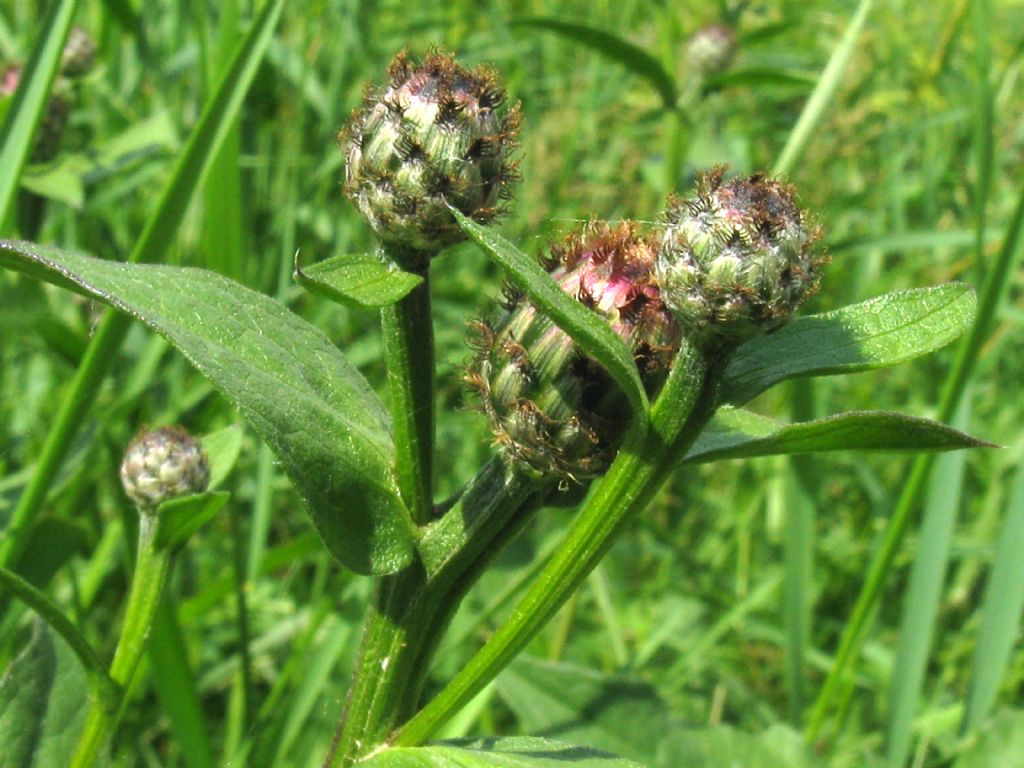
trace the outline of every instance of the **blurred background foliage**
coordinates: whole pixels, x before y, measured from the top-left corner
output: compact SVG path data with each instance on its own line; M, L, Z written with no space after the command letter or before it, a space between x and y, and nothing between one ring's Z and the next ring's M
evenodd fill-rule
M663 206L670 131L661 96L627 61L531 22L542 17L604 30L644 50L685 90L694 81L683 54L686 38L706 23L731 24L740 45L731 70L688 96L686 151L675 191L685 195L697 171L724 163L740 174L771 168L856 8L851 0L669 3L652 0L322 1L289 4L238 122L179 235L172 262L214 269L279 298L327 332L380 391L384 376L375 313L345 309L304 293L290 279L297 250L305 263L372 247L371 232L342 194L343 162L335 137L370 80L379 82L393 53L442 45L468 64L491 63L522 106L521 183L500 230L531 253L590 218L654 220ZM785 616L787 465L776 458L719 464L682 471L521 660L449 727L448 735L533 732L602 746L658 766L716 765L749 737L751 765L796 765L799 736L912 459L903 456L833 454L802 464L816 493L811 563L802 574L811 625L795 638ZM832 261L811 311L830 309L896 289L960 280L979 285L1002 240L1024 177L1023 5L1015 0L914 2L881 0L874 7L834 102L789 179L823 225ZM138 765L318 765L340 713L368 584L330 562L268 451L247 433L229 486L230 505L180 556L172 606L154 632L160 674L147 680L118 737ZM129 252L219 70L253 12L252 2L84 2L78 21L98 41L97 67L75 85L69 124L55 159L27 170L12 234L122 260ZM962 484L948 487L958 517L909 757L918 765L1018 765L991 757L1024 737L1024 655L1018 646L1003 674L990 735L961 740L963 704L974 674L981 599L1003 520L1024 503L1009 492L1022 451L1021 279L1016 273L973 377L966 428L1006 448L967 455ZM49 591L109 655L126 587L132 512L116 481L120 452L140 425L180 422L198 434L233 425L238 418L222 398L160 339L136 325L66 462L19 569ZM0 272L0 524L16 501L100 309L77 296ZM459 376L468 359L466 321L496 313L502 275L474 246L462 244L437 260L433 274L440 385L437 486L442 497L455 491L491 455L490 435ZM895 565L849 694L816 744L824 766L903 764L886 745L908 567L920 544L913 529ZM567 524L569 510L548 509L469 596L438 659L436 683L441 684L500 619L518 585ZM816 411L882 407L930 416L953 357L951 350L895 369L814 383ZM13 63L27 56L41 12L36 0L0 0L0 58ZM0 658L9 662L29 638L24 614L14 611L0 627ZM792 388L761 396L754 410L786 418ZM721 748L692 746L686 734L720 723ZM800 645L802 664L787 674L793 642ZM650 717L660 728L620 727Z

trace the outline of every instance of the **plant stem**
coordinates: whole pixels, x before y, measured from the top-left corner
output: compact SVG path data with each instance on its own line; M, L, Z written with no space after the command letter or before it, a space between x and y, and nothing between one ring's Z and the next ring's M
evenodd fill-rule
M628 523L648 503L710 418L715 408L718 374L725 359L715 361L710 371L702 353L689 347L681 353L665 386L651 412L651 429L639 440L628 439L605 478L575 520L566 537L509 618L469 662L433 700L400 729L391 743L402 746L416 746L430 737L447 719L482 690L522 649L539 632L599 562ZM644 434L641 429L631 434Z
M155 537L158 522L154 514L143 511L140 517L137 558L120 638L109 672L110 678L121 687L122 693L117 707L105 707L93 702L89 710L84 729L70 763L70 768L92 768L103 746L116 726L126 701L126 694L143 652L154 614L161 598L171 557L170 551L156 546Z
M426 546L448 546L449 557L428 557L437 567L429 568L421 560L397 574L378 579L373 598L346 710L324 766L349 766L384 741L396 727L415 711L434 651L466 591L478 573L507 542L513 538L546 496L549 486L523 476L509 474L500 459L495 459L480 472L453 508L438 523L438 533ZM448 529L447 521L465 521L468 537L453 536Z
M434 374L434 342L431 312L429 272L429 254L386 247L386 253L404 269L424 277L423 282L397 302L381 309L381 321L393 423L399 491L416 524L423 525L431 519L433 502L432 483L435 419Z

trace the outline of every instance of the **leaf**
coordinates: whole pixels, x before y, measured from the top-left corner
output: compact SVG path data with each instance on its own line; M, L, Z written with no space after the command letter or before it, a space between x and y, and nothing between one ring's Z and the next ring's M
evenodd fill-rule
M894 365L929 353L955 340L972 323L976 304L973 291L969 286L954 283L930 288L897 291L831 312L796 319L773 334L753 340L738 349L726 372L723 387L723 401L738 405L748 401L764 390L787 378L851 373Z
M32 639L24 651L11 662L0 684L0 760L0 768L49 768L68 764L84 722L87 705L90 699L86 677L78 661L67 645L40 620L34 623Z
M349 306L360 308L378 308L397 302L423 281L423 277L402 270L381 253L358 253L334 257L305 268L301 267L296 253L294 276L298 283L310 292Z
M636 415L645 419L648 408L647 397L632 356L622 340L600 316L576 301L562 290L539 264L496 233L476 223L454 208L449 206L459 225L481 249L504 269L513 283L521 290L589 355L602 364L626 395Z
M730 726L701 727L676 730L662 738L659 748L658 768L774 768L778 766L788 768L825 768L825 763L811 754L800 735L787 726L776 725L759 734L746 733Z
M551 740L533 737L507 737L445 742L423 747L392 748L360 761L359 765L365 768L635 768L642 768L639 764L618 758L587 747L578 747Z
M33 149L37 129L47 108L51 87L59 69L63 47L77 9L77 0L55 0L48 5L46 16L39 20L39 34L23 72L12 103L5 112L0 130L0 231L4 230L17 194L21 174Z
M230 494L226 492L209 492L200 494L176 498L163 503L157 508L157 531L155 535L155 544L159 549L175 549L185 544L190 536L218 513L230 498Z
M704 84L710 89L718 89L741 86L765 87L770 86L786 86L809 87L814 85L818 79L817 73L801 70L786 69L775 67L749 67L727 70L718 74L708 77Z
M605 674L572 664L550 662L521 655L496 680L497 692L516 715L522 730L545 737L587 744L652 766L657 756L657 746L672 726L683 727L668 716L665 703L651 685L635 677Z
M945 425L929 420L885 411L864 411L843 413L808 422L786 424L738 408L724 407L717 412L685 458L686 463L701 463L729 459L842 450L910 452L942 451L993 446Z
M274 300L220 276L203 270L157 265L135 265L106 261L77 253L22 242L0 241L0 264L89 295L135 317L166 337L238 407L257 433L275 451L303 499L328 550L346 566L361 573L392 573L411 559L413 531L408 515L397 494L392 463L393 450L387 413L362 377L320 331Z
M674 77L667 71L657 59L638 46L618 36L603 30L583 25L546 18L529 18L513 22L511 26L523 26L549 30L569 39L582 43L606 57L622 65L648 82L659 94L666 109L674 109L679 95L679 89Z
M1024 712L1017 710L1004 710L999 712L986 723L968 748L957 757L953 764L953 768L1024 768Z
M215 490L221 486L234 467L240 455L244 433L240 425L233 425L203 436L200 441L203 449L208 458L210 470L210 479L208 490Z

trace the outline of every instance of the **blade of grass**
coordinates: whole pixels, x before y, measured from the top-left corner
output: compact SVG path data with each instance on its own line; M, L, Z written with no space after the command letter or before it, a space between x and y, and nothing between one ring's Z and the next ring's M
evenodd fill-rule
M837 92L852 56L874 0L861 0L859 5L841 40L833 52L828 63L788 138L787 142L772 171L777 175L790 175L817 129Z
M829 706L839 699L839 687L850 685L869 621L889 575L914 510L919 500L934 460L932 456L922 455L915 460L892 514L882 544L876 552L850 617L844 628L834 663L819 693L806 733L809 742L818 740ZM979 300L976 321L958 349L957 356L941 396L938 419L946 422L956 409L991 331L997 310L1005 295L1011 274L1021 255L1021 235L1024 228L1024 187L1022 187L1014 212L1010 219L999 255L986 277Z
M1015 642L1019 636L1021 616L1024 609L1024 569L1020 565L1021 554L1024 550L1024 467L1016 472L1002 529L997 540L995 555L980 611L981 619L962 727L963 734L968 735L981 725L994 704L1001 680L1010 663Z
M33 149L36 132L46 110L52 85L57 75L61 61L61 56L78 4L77 0L52 0L45 15L39 22L40 33L22 73L20 82L0 132L0 232L6 233L17 196L22 172L27 163Z
M283 0L271 0L264 7L237 51L219 86L207 102L196 126L170 177L162 197L129 258L131 262L158 261L171 245L195 191L200 187L252 81L283 6ZM45 441L31 481L22 494L9 522L5 537L0 543L0 567L10 564L23 546L27 529L41 507L66 453L111 365L130 322L127 316L108 310L99 325L67 391Z
M890 685L887 742L887 757L889 768L900 768L905 765L910 753L913 723L917 710L938 617L942 592L949 563L956 517L960 506L966 459L966 453L954 452L943 456L936 461L929 480L918 547L911 570L909 586L905 595L898 646ZM966 399L960 406L953 426L966 429L969 421L969 410Z

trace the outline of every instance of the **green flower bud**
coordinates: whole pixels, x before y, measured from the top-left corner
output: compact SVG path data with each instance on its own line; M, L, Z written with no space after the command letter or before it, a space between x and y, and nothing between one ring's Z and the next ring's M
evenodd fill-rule
M821 233L797 206L793 188L760 175L723 181L724 169L718 169L699 178L697 196L689 200L670 200L655 269L664 302L675 314L686 334L703 345L737 344L760 333L770 331L788 320L799 305L818 288L819 270L825 259L815 247Z
M516 171L509 158L520 119L517 106L498 114L506 96L493 72L485 68L467 71L445 53L431 52L422 64L416 65L402 52L390 64L390 84L381 92L371 90L340 136L346 158L346 191L383 241L410 249L433 253L465 237L446 206L446 202L480 223L490 222L501 212L499 201L507 196Z
M496 324L477 324L477 357L465 379L477 390L497 441L510 465L521 471L575 481L599 475L609 466L629 423L630 411L626 398L601 365L584 354L567 335L529 302L511 295L504 318ZM679 327L661 303L652 272L655 254L653 242L637 235L633 223L624 223L614 228L604 223L592 223L580 234L551 249L551 275L565 291L606 320L632 350L645 385L652 397L663 383L680 341Z
M207 456L198 442L181 427L174 426L142 431L135 437L126 450L121 467L120 474L125 493L143 510L154 509L162 503L176 497L201 493L205 491L209 484L210 472Z
M62 53L61 66L61 74L68 78L74 79L85 76L91 71L95 62L96 52L96 45L91 35L83 28L75 26L70 30L69 35Z
M735 35L729 27L719 24L713 24L698 29L688 40L686 46L686 59L692 71L705 76L717 74L726 70L734 60L737 50Z

